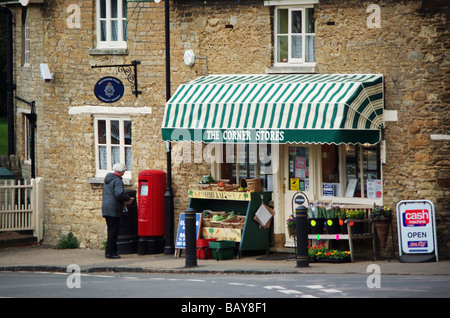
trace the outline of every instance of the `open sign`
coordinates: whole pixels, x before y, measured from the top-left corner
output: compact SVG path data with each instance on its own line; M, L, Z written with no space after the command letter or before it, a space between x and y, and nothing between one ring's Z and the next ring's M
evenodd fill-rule
M434 206L432 202L427 200L406 200L398 203L397 208L397 220L399 235L399 246L400 260L412 255L421 255L424 259L428 257L438 259L436 241L436 234L434 210Z

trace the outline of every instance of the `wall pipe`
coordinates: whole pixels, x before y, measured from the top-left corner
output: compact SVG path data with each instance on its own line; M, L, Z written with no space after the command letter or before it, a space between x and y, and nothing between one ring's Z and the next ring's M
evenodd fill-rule
M171 142L167 140L166 144L167 166L167 177L165 197L166 235L166 240L164 252L165 255L173 254L175 250L174 239L174 205L172 185L171 152ZM166 78L166 101L169 101L171 96L170 71L170 14L169 9L170 0L165 0L165 42Z

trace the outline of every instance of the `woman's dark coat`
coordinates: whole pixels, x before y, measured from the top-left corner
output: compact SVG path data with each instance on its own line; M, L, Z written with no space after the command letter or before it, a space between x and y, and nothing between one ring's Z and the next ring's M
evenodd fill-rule
M123 182L121 177L113 173L108 173L104 180L103 190L102 209L102 216L115 217L121 217L123 212L123 208L124 202L129 200L130 196L124 192L124 187Z

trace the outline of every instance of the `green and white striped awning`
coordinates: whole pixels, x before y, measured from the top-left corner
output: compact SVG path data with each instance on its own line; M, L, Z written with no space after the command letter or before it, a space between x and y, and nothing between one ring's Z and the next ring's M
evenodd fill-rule
M217 75L202 77L180 86L166 105L162 126L162 139L168 141L182 140L212 142L287 143L364 143L375 144L380 141L380 130L383 126L383 76L378 74L359 74L351 75L329 74L297 75L264 75Z

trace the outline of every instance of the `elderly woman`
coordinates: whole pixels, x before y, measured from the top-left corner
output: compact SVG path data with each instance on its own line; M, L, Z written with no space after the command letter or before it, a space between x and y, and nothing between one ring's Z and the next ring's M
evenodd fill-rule
M125 193L122 178L125 172L125 164L118 163L113 166L113 172L106 175L104 181L103 189L102 212L102 216L105 218L107 226L107 242L105 252L105 257L116 259L121 257L117 253L116 244L119 232L120 219L122 215L124 206L131 203L133 199L129 195Z

